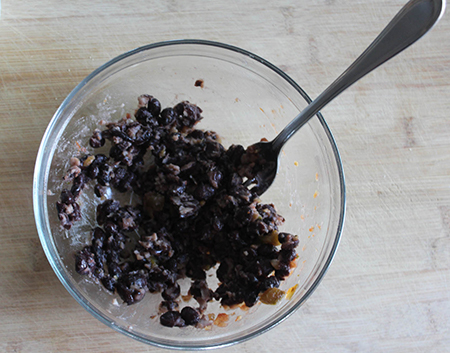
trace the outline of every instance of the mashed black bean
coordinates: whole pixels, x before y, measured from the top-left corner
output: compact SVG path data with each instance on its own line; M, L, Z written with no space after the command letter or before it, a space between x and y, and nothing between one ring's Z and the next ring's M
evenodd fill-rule
M109 156L103 154L87 155L71 159L71 166L65 178L71 184L71 188L62 190L57 209L62 228L68 229L81 218L79 197L88 182L93 184L95 195L105 200L98 205L96 217L97 226L92 230L92 242L76 253L75 261L76 271L100 281L107 290L118 294L123 301L130 305L140 301L148 293L160 292L162 297L160 323L166 326L198 325L210 301L216 300L226 307L245 303L249 308L257 303L261 294L270 289L279 287L281 281L287 277L296 258L297 236L278 231L284 220L272 204L262 204L255 193L243 186L246 152L241 145L232 145L228 150L222 146L215 132L198 130L193 127L202 119L200 107L186 101L164 109L155 97L148 95L138 97L139 107L133 119L129 116L117 122L107 124L103 131L95 130L89 140L91 148L100 148L110 141ZM179 311L180 291L178 280L188 277L192 280L189 293L199 304L198 309L187 306ZM113 199L104 199L108 187L123 193L132 191L139 198L137 205L124 205ZM214 290L209 287L206 278L206 271L215 265L219 286Z

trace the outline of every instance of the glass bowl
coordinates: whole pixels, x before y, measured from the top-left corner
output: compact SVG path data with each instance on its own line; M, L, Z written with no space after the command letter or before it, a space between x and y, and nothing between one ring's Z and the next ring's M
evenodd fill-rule
M204 118L196 128L215 130L220 135L222 144L226 147L232 144L250 145L264 137L270 140L310 102L310 98L295 82L279 69L258 56L241 49L220 43L197 40L180 40L153 44L139 48L119 56L96 70L81 82L62 103L49 124L41 143L36 162L33 189L34 212L39 236L48 260L61 282L75 299L91 314L110 327L139 341L167 348L184 349L200 349L225 346L246 340L262 333L284 320L303 304L320 282L329 266L336 251L343 226L345 207L345 191L343 171L337 147L323 117L319 114L308 122L286 145L281 155L279 172L273 185L262 197L263 203L273 203L286 220L280 230L299 235L297 266L279 288L291 293L275 305L258 304L246 310L240 308L224 310L216 301L209 305L207 312L216 316L220 313L227 313L229 317L226 327L212 326L208 329L163 327L156 315L161 295L148 293L142 301L134 305L121 304L120 298L74 270L74 253L88 243L95 220L96 200L89 189L84 192L82 201L83 219L68 232L60 227L55 204L64 185L62 178L69 167L69 159L85 148L90 149L88 141L93 129L99 127L99 121L116 121L137 109L137 97L145 92L157 97L165 108L185 99L202 107ZM195 86L196 80L203 80L203 86Z

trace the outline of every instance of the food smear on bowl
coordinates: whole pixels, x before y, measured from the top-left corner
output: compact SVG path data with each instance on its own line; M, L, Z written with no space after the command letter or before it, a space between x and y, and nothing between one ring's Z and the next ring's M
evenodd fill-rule
M195 81L194 85L195 87L199 87L204 88L204 81L203 79L199 79Z
M298 287L298 284L297 284L293 286L287 290L286 294L286 298L287 300L291 300L294 294Z
M77 272L99 282L111 293L117 293L124 303L131 305L140 302L147 293L160 293L162 299L159 312L161 325L171 327L194 326L204 328L211 324L207 314L208 302L219 301L223 307L241 306L250 308L259 302L275 305L286 293L278 289L281 281L288 277L297 257L296 251L299 241L297 236L279 230L285 219L276 211L274 204L263 204L256 194L243 185L249 166L253 161L241 145L233 145L226 149L220 143L217 133L194 128L202 118L202 108L187 101L162 109L160 101L151 95L140 95L133 120L130 114L117 122L107 123L104 130L95 129L89 139L89 144L94 149L110 146L108 155L85 152L70 159L70 166L64 178L69 188L61 190L60 199L56 205L61 226L67 230L83 216L79 198L87 184L92 185L96 197L101 201L97 206L90 244L75 254L75 267ZM133 193L137 202L124 204L110 196L112 190L118 193ZM206 273L211 268L216 268L217 288L209 288ZM182 296L179 281L188 278L192 281L187 296ZM198 305L179 307L189 297L194 297ZM228 318L225 314L215 324L220 327L227 326Z

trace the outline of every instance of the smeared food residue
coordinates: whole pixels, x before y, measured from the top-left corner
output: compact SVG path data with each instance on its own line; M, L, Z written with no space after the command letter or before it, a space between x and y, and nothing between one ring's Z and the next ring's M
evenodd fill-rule
M199 87L204 88L204 80L202 79L198 79L199 80L196 80L194 85L196 86L194 87Z
M298 284L296 284L296 285L288 289L286 293L286 299L289 300L290 300L298 287Z
M219 327L226 327L228 323L229 319L229 315L225 313L219 313L217 317L214 321L214 325L218 326Z

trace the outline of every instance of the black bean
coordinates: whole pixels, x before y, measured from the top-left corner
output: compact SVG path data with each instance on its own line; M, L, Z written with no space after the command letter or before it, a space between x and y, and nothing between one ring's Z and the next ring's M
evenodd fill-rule
M209 301L212 299L212 292L209 288L205 280L197 280L193 282L190 288L190 292L194 297L196 300L200 300Z
M119 210L120 204L118 201L112 200L107 200L97 206L97 222L101 225L105 222L108 217Z
M245 269L249 272L253 274L258 277L264 276L263 275L263 269L260 261L258 260L254 261Z
M280 232L278 235L278 239L281 244L282 244L291 237L291 235L287 233L283 232Z
M187 100L178 104L173 108L178 115L177 122L180 128L185 127L193 127L198 121L202 119L201 114L202 110L194 104L190 104Z
M78 198L81 192L85 186L86 182L86 177L84 173L81 173L74 179L73 184L70 191L73 195L74 198Z
M96 279L102 280L106 275L106 274L103 268L100 263L100 265L98 266L96 266L93 272L93 277L98 278Z
M278 268L275 272L275 276L280 280L284 280L285 277L289 276L290 272L290 268L288 264L284 263L280 263L279 266L279 270Z
M259 289L260 289L261 292L265 292L264 291L270 288L278 288L280 284L280 280L275 276L270 276L262 281Z
M149 111L152 115L152 116L156 117L160 114L161 110L161 104L158 99L157 99L152 96L151 95L147 105L148 112Z
M75 268L78 273L86 275L87 274L91 274L95 268L95 263L94 254L91 252L89 247L84 247L80 252L76 254L75 259Z
M129 262L125 262L120 265L120 266L123 273L125 273L130 272L131 266Z
M186 273L191 279L198 280L202 280L206 279L206 274L204 270L199 266L194 264L188 264Z
M298 237L289 235L289 237L283 242L281 247L283 251L284 250L291 250L295 249L298 245L299 244L299 240Z
M217 159L221 157L222 157L225 152L224 148L220 143L212 141L208 141L206 144L205 149L205 153L208 159Z
M186 324L181 315L178 311L169 311L160 316L160 322L163 326L172 327L176 326L177 327L184 327Z
M94 187L94 193L97 197L101 198L102 197L106 194L106 188L103 186L99 184L96 184Z
M133 207L128 205L118 210L115 216L116 222L118 226L121 230L128 231L134 230L138 227L141 218L141 214L139 209Z
M86 172L87 176L92 179L96 179L98 177L100 170L100 169L97 163L92 163L88 168Z
M180 293L180 286L177 284L175 284L175 285L167 287L162 293L162 297L166 300L169 301L174 300L179 297Z
M241 258L245 264L247 264L255 260L258 254L257 250L253 247L246 247L241 249Z
M123 150L118 145L114 144L110 149L109 154L110 157L117 161L118 159L119 161L122 154Z
M194 192L194 197L198 200L207 200L211 198L214 194L215 193L215 189L211 186L206 184L202 184L198 185Z
M71 229L72 225L72 223L69 218L69 217L66 213L60 212L59 211L58 216L59 220L61 225L63 228L68 230Z
M120 180L116 186L116 189L120 192L126 192L130 190L131 190L136 178L134 173L127 171L127 172L124 177Z
M198 323L200 319L200 315L198 311L191 307L187 306L181 310L181 316L187 325L194 325Z
M123 301L129 305L133 304L140 301L144 298L145 294L145 290L143 289L138 289L130 288L121 283L116 284L116 289L119 295Z
M280 256L283 262L288 263L295 259L296 255L296 253L294 249L282 249L280 252Z
M114 175L112 178L113 187L114 186L115 186L125 177L127 173L127 169L122 167L120 167L116 169L115 168Z
M98 183L103 186L108 186L111 180L111 177L112 169L109 165L105 164L101 164L99 167L99 172L97 178Z
M219 216L214 216L213 221L212 219L212 224L214 231L218 232L222 230L224 226L224 224L223 220L218 217Z
M205 138L205 135L203 131L199 130L195 129L197 130L194 130L188 135L190 138L197 139L201 140Z
M271 273L273 272L273 267L271 263L270 259L266 258L262 258L260 261L261 267L262 273L263 271L263 276L266 277Z
M118 263L120 262L120 258L119 254L111 245L111 241L108 241L106 245L106 258L108 263ZM110 239L111 237L113 241L113 239L111 236Z
M100 227L96 227L93 231L92 236L93 236L93 240L98 241L99 241L103 244L106 238L105 232Z
M119 228L117 224L113 221L112 220L108 220L104 223L103 227L107 235L114 235L118 234L119 230Z
M259 280L254 274L250 273L240 272L240 276L243 284L247 287L251 287L252 288L256 287L259 282Z
M58 214L65 213L66 208L67 206L66 204L59 201L57 202L56 203L56 207Z
M240 163L242 155L244 154L245 150L242 145L231 145L229 149L227 150L226 154L232 166L236 166Z
M113 277L109 276L105 276L101 281L104 287L108 290L112 292L115 292L115 285L117 282Z
M220 170L216 169L212 169L212 170L208 172L208 179L211 185L216 189L218 189L220 183L223 178L223 174Z
M116 263L109 263L108 266L108 271L110 275L110 276L114 277L115 276L120 276L122 272L122 270L120 266Z
M230 180L230 186L233 187L238 187L242 186L243 182L243 181L242 177L238 174L237 173L233 173Z
M238 208L235 212L234 219L238 222L239 226L243 227L246 226L252 221L253 213L251 208L247 206L246 206Z
M63 189L63 190L61 193L60 199L62 203L67 204L71 204L76 201L71 191L67 190L68 189Z
M108 157L103 154L98 154L96 155L95 156L95 162L99 164L103 164L107 162L108 158Z
M162 126L168 126L170 125L176 120L177 116L176 112L171 108L164 108L166 109L162 110L160 117L158 119L159 124Z
M175 207L178 212L180 218L184 218L189 217L196 215L200 208L199 202L192 196L188 194L183 193L182 195L175 195L169 198Z
M100 130L96 129L97 130L94 130L93 134L89 141L91 147L96 148L102 147L105 143L105 140Z
M263 256L267 258L273 259L277 257L278 256L278 252L276 247L274 245L270 244L262 244L258 247L257 251L260 256Z
M220 265L216 273L217 276L220 281L225 282L233 275L233 268L234 264L232 259L230 258L225 258L220 264Z
M257 303L259 295L259 292L255 291L252 291L245 294L245 305L249 307L251 307L255 305Z
M144 126L151 125L149 126L156 125L156 119L152 114L150 111L148 111L146 107L142 107L140 108L139 108L135 115L136 120Z
M103 249L103 243L102 243L99 241L92 243L91 249L94 254L96 265L100 267L103 267L103 265L106 260L106 255Z
M79 205L77 202L73 202L75 203L71 204L73 210L72 211L69 215L69 220L73 222L78 221L81 219L81 210Z

